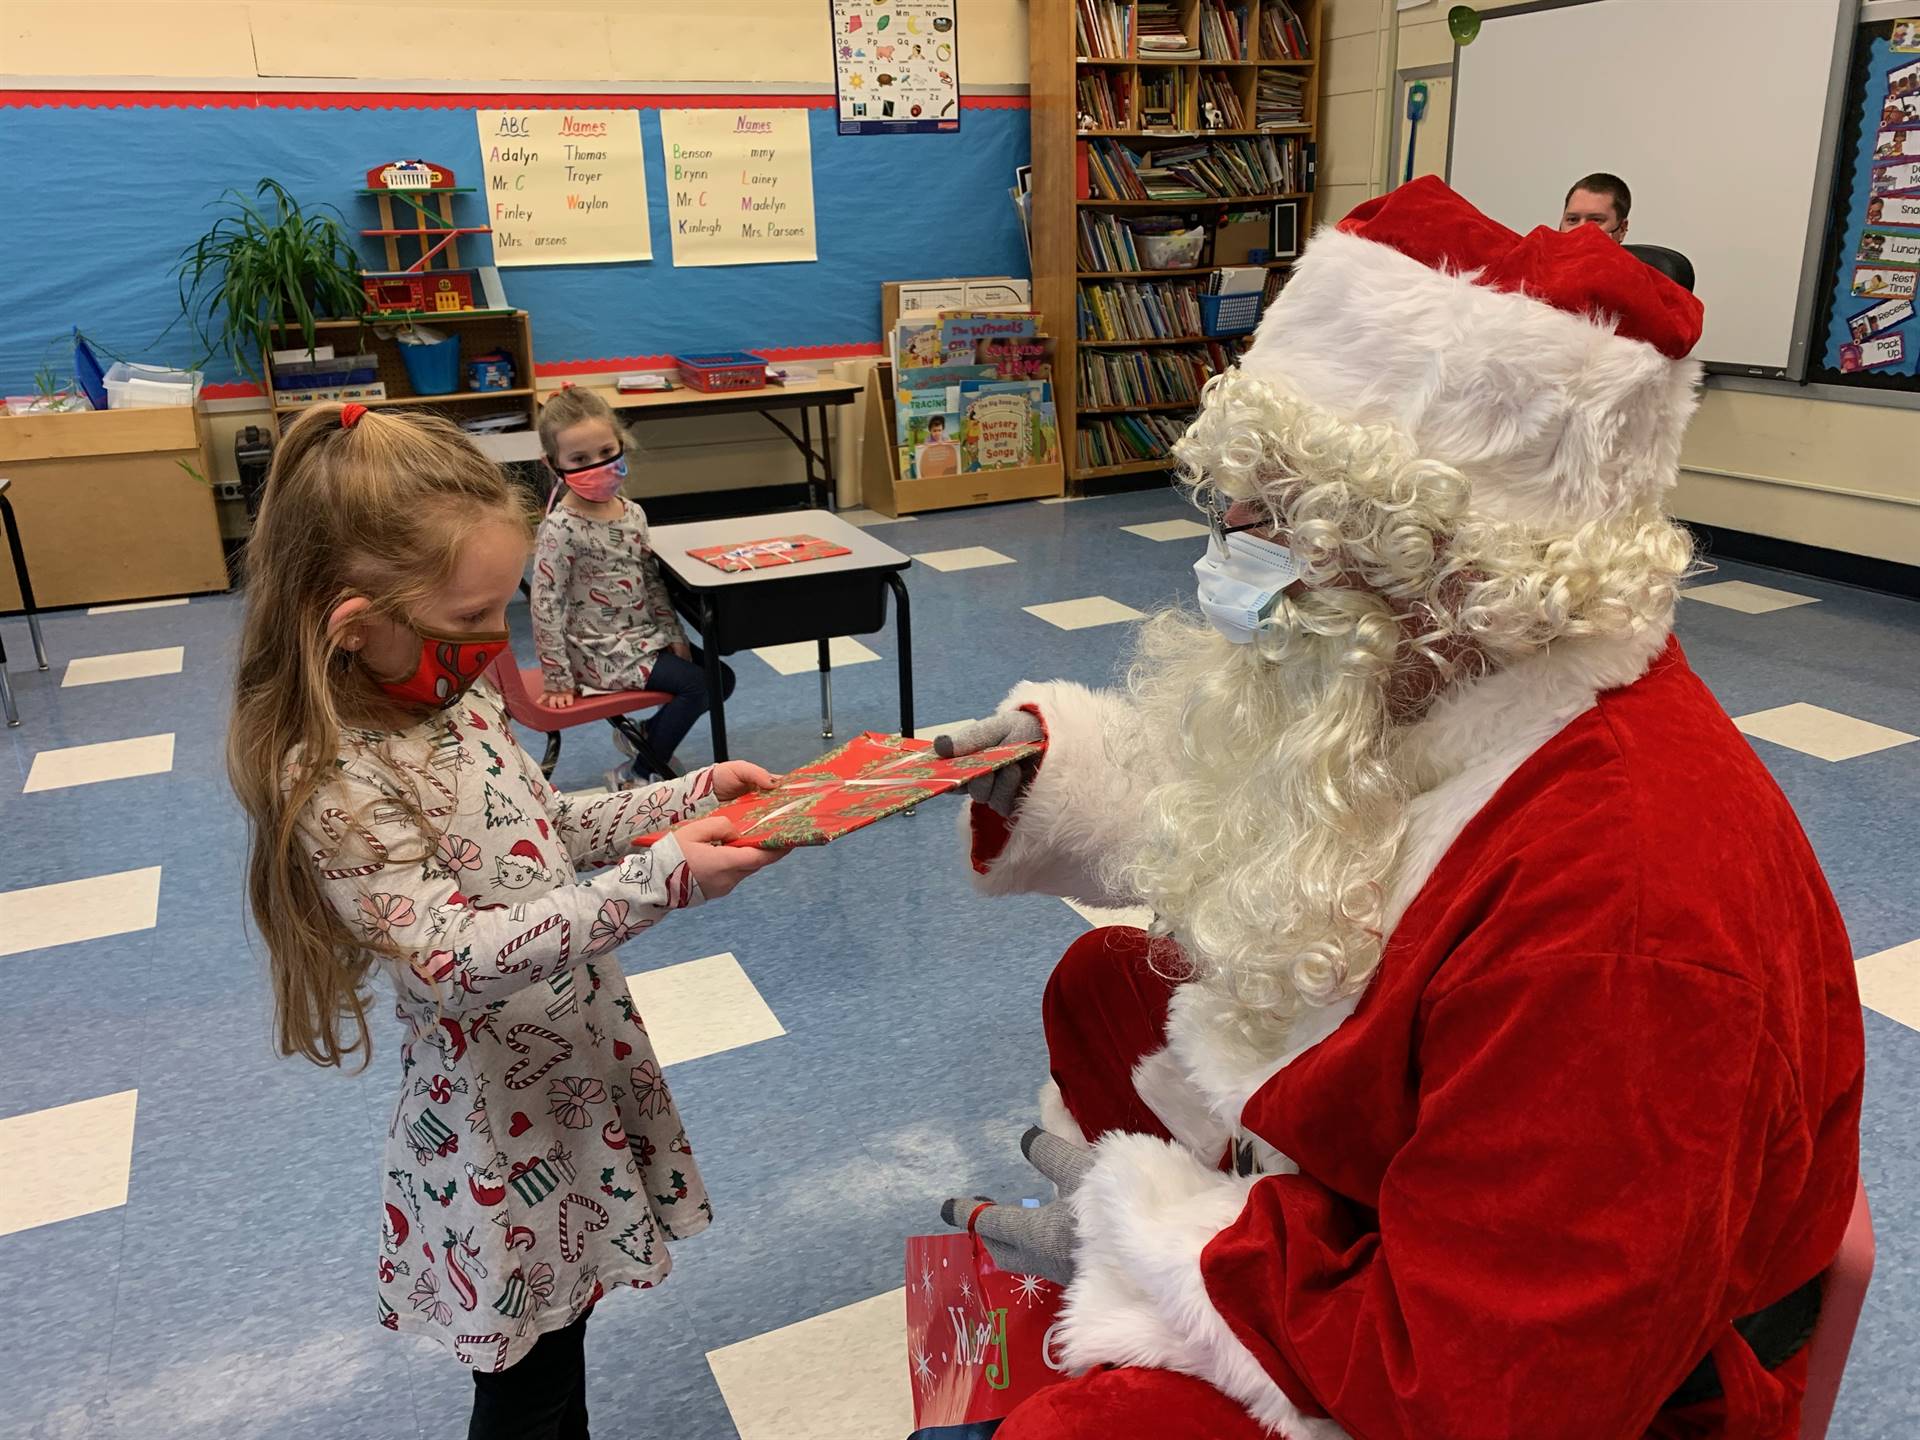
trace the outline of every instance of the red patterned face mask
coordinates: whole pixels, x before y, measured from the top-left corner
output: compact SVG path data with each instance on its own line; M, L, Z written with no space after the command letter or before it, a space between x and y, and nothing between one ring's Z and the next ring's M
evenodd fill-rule
M379 688L390 697L406 704L433 709L444 708L460 698L498 656L509 648L509 635L506 631L459 635L446 635L415 628L421 640L420 658L412 674L400 681L375 680Z

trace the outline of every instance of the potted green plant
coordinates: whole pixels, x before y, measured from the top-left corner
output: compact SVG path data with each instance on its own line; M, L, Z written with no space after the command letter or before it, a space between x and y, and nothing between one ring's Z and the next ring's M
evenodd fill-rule
M359 279L360 261L338 212L328 205L305 211L277 180L262 178L252 197L231 188L214 205L224 207L206 233L185 249L176 268L182 308L205 352L199 362L223 352L240 374L266 383L264 356L274 348L274 331L298 329L304 350L314 349L316 318L354 318L363 312L364 298Z

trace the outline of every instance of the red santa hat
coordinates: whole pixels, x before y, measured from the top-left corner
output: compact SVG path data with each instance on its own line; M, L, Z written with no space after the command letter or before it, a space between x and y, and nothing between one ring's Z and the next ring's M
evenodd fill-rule
M1470 478L1475 508L1496 517L1558 528L1629 512L1657 499L1677 478L1681 441L1695 405L1699 368L1687 355L1699 338L1703 311L1698 299L1590 225L1564 234L1542 226L1524 237L1484 215L1437 179L1428 176L1367 202L1313 238L1242 361L1242 370L1357 424L1390 424L1411 436L1420 455L1455 466Z
M529 861L536 867L542 867L544 863L541 853L531 841L522 838L510 848L508 855Z

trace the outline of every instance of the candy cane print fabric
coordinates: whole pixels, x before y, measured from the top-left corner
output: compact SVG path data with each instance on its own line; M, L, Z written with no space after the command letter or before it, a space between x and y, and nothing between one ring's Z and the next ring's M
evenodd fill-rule
M398 735L347 732L334 776L307 808L301 833L332 909L380 958L377 972L395 989L399 1083L386 1149L375 1271L377 1323L437 1340L459 1364L488 1371L513 1365L542 1333L569 1323L611 1289L656 1285L672 1268L667 1243L697 1235L713 1217L686 1132L613 952L700 896L676 841L635 852L629 841L713 809L709 771L643 790L598 797L560 797L517 744L495 697L486 690ZM388 1035L376 1034L376 1064L394 1060Z

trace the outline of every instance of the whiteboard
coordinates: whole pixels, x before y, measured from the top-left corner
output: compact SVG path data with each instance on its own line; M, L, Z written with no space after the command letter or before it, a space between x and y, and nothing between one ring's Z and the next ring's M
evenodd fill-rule
M1801 378L1813 281L1825 221L1833 146L1828 111L1837 107L1858 0L1575 0L1484 15L1478 38L1457 50L1448 183L1488 214L1522 233L1542 224L1556 227L1570 183L1595 170L1618 174L1633 192L1627 241L1678 249L1692 260L1705 310L1704 338L1693 353L1715 369Z

